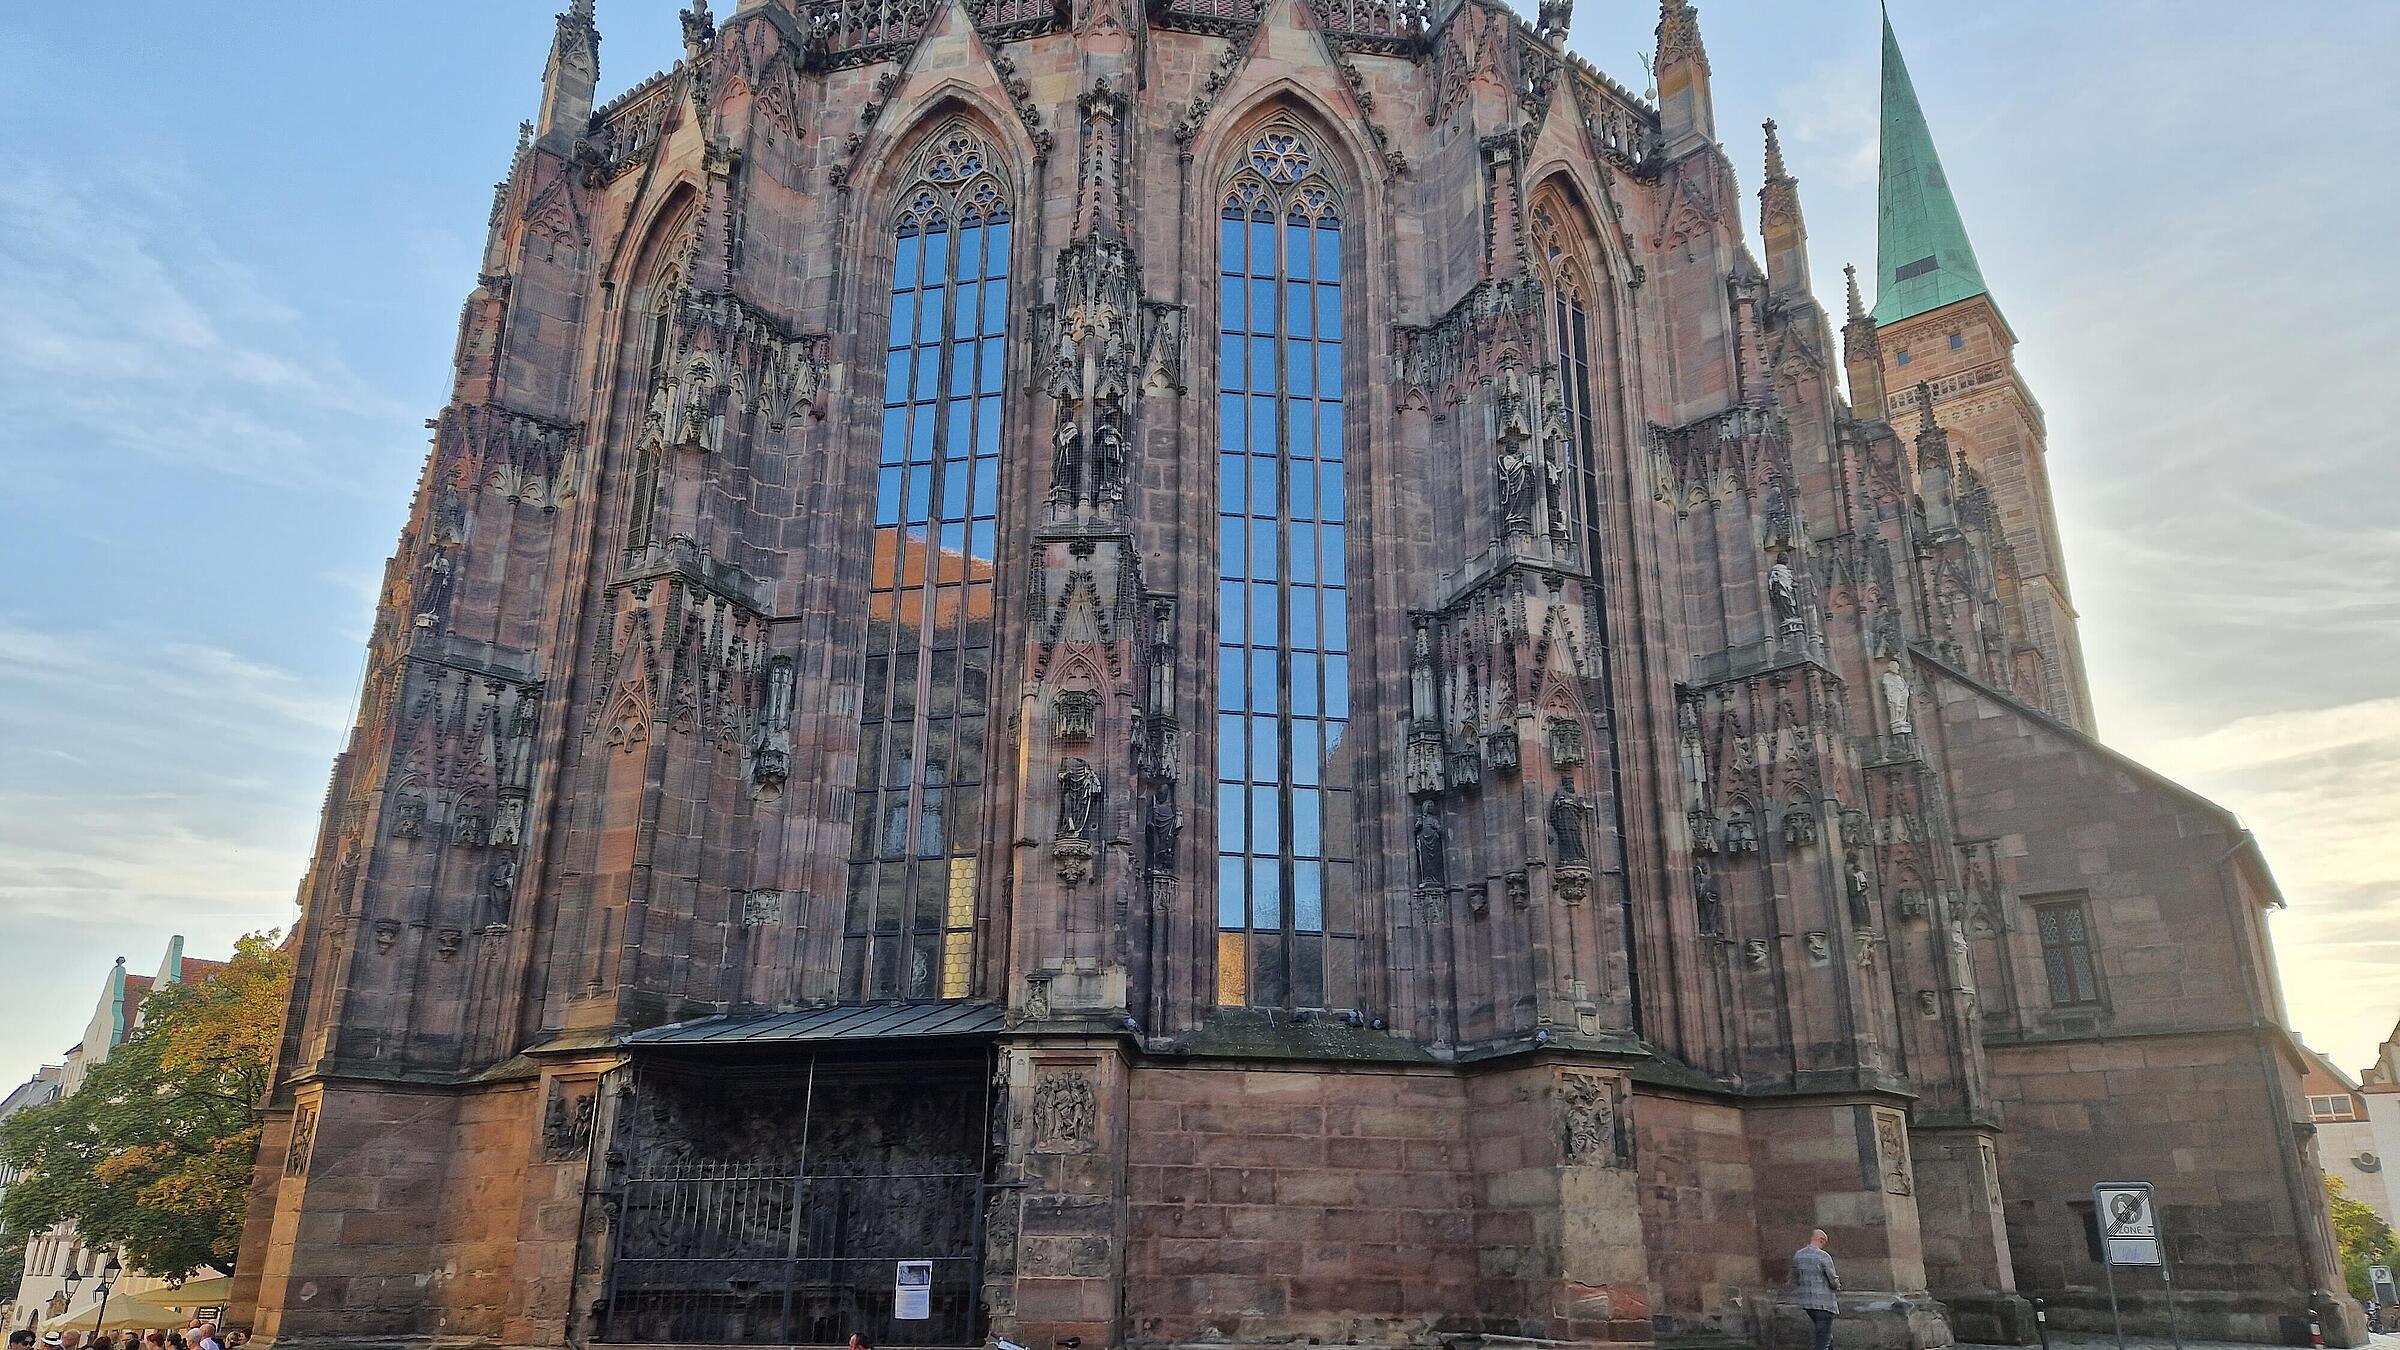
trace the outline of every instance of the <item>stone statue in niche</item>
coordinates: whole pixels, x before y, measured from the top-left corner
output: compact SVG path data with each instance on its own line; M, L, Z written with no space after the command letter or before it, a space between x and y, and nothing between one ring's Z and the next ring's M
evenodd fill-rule
M1886 661L1884 669L1878 678L1884 700L1888 733L1895 736L1914 734L1911 704L1913 696L1909 682L1896 658Z
M1071 756L1063 761L1058 772L1059 803L1052 850L1062 879L1071 883L1087 879L1091 874L1096 850L1099 811L1104 789L1101 779L1085 759Z
M421 794L413 791L405 791L400 794L396 808L392 833L394 837L414 838L422 836L426 810L425 799Z
M1767 549L1780 551L1790 548L1794 543L1793 520L1788 498L1779 482L1770 481L1763 504L1765 530L1763 543Z
M1096 1141L1096 1095L1089 1078L1080 1073L1055 1073L1043 1077L1037 1085L1032 1105L1034 1150L1043 1153L1088 1153Z
M1146 814L1145 854L1148 867L1153 876L1171 876L1175 873L1179 835L1183 820L1171 783L1161 783L1153 792Z
M1095 420L1091 496L1095 501L1112 504L1121 503L1125 497L1128 461L1126 442L1113 404L1103 408Z
M496 859L491 870L488 886L493 901L505 911L512 900L518 873L518 861L513 853L503 853Z
M1875 952L1880 939L1879 934L1871 929L1862 929L1853 934L1856 947L1856 964L1862 972L1872 971L1875 963Z
M596 1113L597 1097L593 1092L572 1093L564 1084L555 1085L545 1108L543 1128L544 1160L552 1162L579 1159L587 1155Z
M1089 741L1096 733L1096 718L1099 701L1095 691L1080 689L1067 689L1056 695L1053 705L1055 734L1058 741L1074 743Z
M1747 808L1737 808L1728 817L1724 828L1725 851L1729 853L1754 853L1758 851L1759 841L1756 827Z
M1768 571L1768 593L1778 632L1788 634L1800 631L1803 626L1796 576L1786 557L1780 556Z
M1949 926L1948 943L1953 989L1964 992L1972 991L1974 987L1974 966L1968 937L1963 923L1954 919Z
M788 657L777 656L769 664L759 732L753 747L753 782L769 792L779 791L788 780L790 760L790 722L794 680L792 661Z
M1723 904L1717 884L1705 859L1696 857L1693 862L1693 875L1700 933L1705 936L1721 936L1723 931Z
M1558 867L1589 867L1591 859L1588 828L1591 803L1575 793L1572 775L1565 777L1552 796L1548 812L1554 864Z
M1439 725L1439 714L1435 685L1434 657L1430 622L1419 618L1413 625L1410 665L1410 700L1412 721L1421 725Z
M1677 710L1679 749L1686 782L1697 787L1707 781L1705 753L1702 743L1697 704L1689 700L1679 700Z
M1054 439L1053 480L1048 499L1054 505L1070 505L1080 497L1083 437L1070 409L1062 409Z
M1897 659L1901 653L1901 640L1897 610L1887 606L1876 611L1872 620L1870 636L1870 652L1873 657L1880 660Z
M1420 806L1412 831L1418 888L1440 890L1446 886L1447 876L1446 844L1443 824L1431 802L1424 802Z
M1504 442L1499 452L1497 463L1498 494L1507 533L1530 531L1535 503L1536 466L1521 442Z

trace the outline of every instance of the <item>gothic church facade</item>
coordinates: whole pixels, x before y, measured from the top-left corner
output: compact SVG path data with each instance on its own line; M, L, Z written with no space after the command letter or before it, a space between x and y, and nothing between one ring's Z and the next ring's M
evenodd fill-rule
M1564 50L1568 0L1527 22L1484 0L783 0L685 12L686 59L601 108L591 0L575 0L558 30L458 333L455 386L383 591L356 730L337 764L304 893L296 980L236 1284L235 1315L275 1341L714 1344L1087 1345L1788 1336L1784 1257L1817 1225L1833 1232L1862 1341L1902 1348L2025 1336L2027 1292L2072 1326L2106 1316L2088 1240L2092 1180L2154 1179L2173 1223L2187 1326L2271 1338L2338 1282L2263 922L2274 884L2238 822L2096 743L2043 463L2043 432L1886 30L1884 234L1877 305L1837 330L1810 292L1801 199L1771 134L1753 253L1692 7L1661 5L1654 105Z

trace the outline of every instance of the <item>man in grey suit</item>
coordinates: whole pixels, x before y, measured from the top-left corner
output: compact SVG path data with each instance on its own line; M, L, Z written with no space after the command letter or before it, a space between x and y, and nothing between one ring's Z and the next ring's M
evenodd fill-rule
M1834 1260L1826 1249L1828 1236L1824 1229L1813 1229L1807 1245L1797 1251L1792 1258L1792 1277L1795 1305L1805 1311L1812 1323L1814 1335L1814 1350L1830 1350L1832 1339L1832 1321L1838 1309L1839 1278Z

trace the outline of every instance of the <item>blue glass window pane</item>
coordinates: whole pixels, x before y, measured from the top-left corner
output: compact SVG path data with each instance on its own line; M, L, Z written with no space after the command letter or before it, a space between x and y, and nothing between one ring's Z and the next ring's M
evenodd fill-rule
M916 350L914 376L911 387L916 397L924 400L937 396L940 353L938 348L924 347Z
M1237 452L1219 455L1221 501L1229 505L1240 502L1245 494L1244 468L1246 457Z
M1003 275L985 283L983 289L983 318L982 334L986 336L1003 336L1006 329L1009 284ZM1004 258L995 261L1004 264Z
M1306 400L1294 399L1287 405L1286 422L1286 443L1292 456L1296 458L1312 458L1315 452L1315 404Z
M964 225L959 233L959 260L958 275L960 279L972 281L982 276L983 230L980 225Z
M1233 392L1249 388L1247 380L1246 339L1230 332L1220 336L1219 375L1225 389Z
M1344 456L1342 409L1338 403L1318 404L1318 449L1320 457L1327 460L1341 460Z
M1339 462L1320 462L1317 467L1319 517L1328 523L1344 521L1345 515L1343 468Z
M1270 645L1279 641L1277 589L1273 583L1254 582L1249 585L1248 609L1249 641L1255 644Z
M1316 343L1317 387L1325 398L1333 399L1342 397L1342 350L1339 345L1331 342Z
M951 337L962 341L976 338L979 326L979 286L971 282L958 286L955 295L955 305L951 327Z
M1245 412L1243 398L1239 394L1220 393L1220 451L1237 451L1246 448L1244 437Z
M1318 791L1302 788L1290 792L1292 847L1293 854L1302 857L1321 857L1321 811Z
M887 378L884 397L886 403L905 403L909 394L909 377L913 359L908 351L891 352L887 360Z
M996 458L999 452L1002 421L1000 407L1000 400L996 395L980 400L978 405L976 446L978 455Z
M1276 782L1280 774L1280 749L1277 717L1256 714L1250 718L1248 732L1250 778L1256 782Z
M1339 279L1341 272L1341 240L1338 225L1320 225L1317 230L1317 256L1315 273L1318 277L1330 280Z
M1219 622L1218 635L1220 642L1237 644L1242 641L1245 607L1243 597L1243 584L1237 581L1219 581Z
M1272 389L1274 385L1274 339L1267 337L1254 337L1249 340L1249 387L1254 390Z
M907 498L904 518L911 523L922 523L929 519L932 483L932 469L930 464L912 466L908 470Z
M1316 654L1295 652L1292 656L1292 712L1297 717L1310 717L1320 713L1319 681L1319 658Z
M1323 723L1325 748L1324 757L1327 778L1338 785L1337 765L1345 736L1347 723L1343 721L1328 720Z
M1249 528L1250 538L1250 562L1248 575L1255 580L1272 580L1277 576L1276 553L1276 528L1273 521L1252 521Z
M951 237L948 230L933 231L924 236L925 256L923 267L924 285L930 287L938 284L950 276L950 257Z
M972 419L963 408L953 408L944 438L944 458L954 461L962 461L971 455L972 449L970 442L973 431Z
M1284 330L1288 337L1307 338L1314 335L1312 287L1303 282L1285 282L1283 289Z
M875 523L879 526L897 526L900 522L903 470L896 467L881 469L879 476L876 518Z
M1293 398L1305 400L1315 395L1314 364L1308 351L1313 344L1298 339L1289 344L1289 356L1286 365L1288 391Z
M1276 656L1273 651L1249 650L1250 698L1249 707L1252 712L1271 713L1279 711L1281 701L1276 676Z
M1220 266L1225 272L1239 273L1245 267L1244 244L1247 230L1239 219L1221 220L1220 241L1221 259Z
M1349 662L1347 656L1329 655L1324 658L1325 687L1324 692L1327 714L1331 718L1347 719L1349 709ZM1329 728L1329 738L1339 735Z
M996 502L997 480L996 461L978 460L975 472L973 515L980 517L991 517L996 515Z
M1281 829L1279 803L1280 789L1272 786L1253 786L1247 789L1250 803L1250 851L1255 854L1273 855L1281 851Z
M1005 275L1009 268L1009 252L1011 244L1012 227L1010 222L1003 220L990 227L986 255L989 260L988 271L990 275Z
M996 560L996 525L988 519L973 523L970 533L971 540L970 544L971 556L977 561L988 564ZM988 605L980 608L988 613Z
M962 464L948 464L943 475L942 514L945 520L962 520L967 516L968 488L968 476Z
M1276 515L1278 510L1277 491L1277 465L1272 456L1251 456L1252 461L1248 497L1248 509L1251 514L1270 517Z
M1220 852L1241 852L1246 849L1245 804L1248 789L1237 785L1220 784L1218 791L1218 847Z
M1255 929L1272 931L1282 926L1282 909L1278 861L1272 858L1254 858L1250 865L1251 879L1251 924Z
M978 392L989 395L1000 393L1005 386L1006 364L1004 338L987 338L980 341L981 355L981 381Z
M1276 450L1276 401L1271 394L1252 396L1249 401L1249 449L1253 454L1272 455ZM1271 384L1263 387L1271 389Z
M1343 526L1329 525L1320 529L1319 558L1322 578L1329 587L1345 585L1346 571L1346 530Z
M1293 881L1293 927L1298 932L1314 933L1323 931L1322 864L1314 861L1295 862Z
M1312 718L1296 718L1292 724L1292 780L1296 785L1313 786L1319 782L1318 761L1321 752L1319 740L1319 723Z
M1296 522L1290 528L1290 547L1288 551L1287 571L1294 582L1313 583L1317 580L1316 551L1316 526Z
M1240 516L1220 516L1220 576L1239 577L1246 574L1245 560L1247 555L1246 544L1247 524Z
M1218 658L1218 707L1223 710L1240 710L1243 706L1246 677L1246 652L1240 648L1220 647Z
M1220 278L1221 328L1229 330L1240 330L1245 327L1247 286L1239 277L1225 276Z
M1317 591L1314 587L1297 585L1290 588L1290 625L1291 645L1297 652L1317 649L1318 620L1315 602Z
M1316 334L1321 340L1338 340L1342 337L1341 314L1341 288L1337 285L1321 285L1316 288L1316 305L1317 309Z
M1218 923L1221 928L1238 930L1245 927L1244 880L1247 869L1246 860L1240 856L1218 858Z
M1271 223L1253 220L1250 225L1250 250L1246 269L1255 274L1270 274L1274 271L1276 253L1275 226Z
M888 465L903 462L907 435L907 408L903 406L887 408L884 414L881 448L881 462Z
M907 346L915 322L916 298L913 293L901 293L893 296L893 306L889 330L890 336L887 346Z
M1247 777L1247 761L1245 756L1247 719L1237 714L1220 713L1217 718L1219 761L1217 776L1220 782L1241 780Z
M911 234L898 238L895 256L894 289L898 290L912 288L917 284L918 264L920 245L918 236Z
M1326 649L1330 651L1348 651L1347 633L1346 593L1341 589L1328 588L1323 591L1323 629ZM1344 716L1348 713L1344 710L1334 714Z

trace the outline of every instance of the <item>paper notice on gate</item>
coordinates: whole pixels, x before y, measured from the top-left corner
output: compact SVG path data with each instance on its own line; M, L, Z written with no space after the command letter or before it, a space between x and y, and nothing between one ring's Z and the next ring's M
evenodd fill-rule
M930 1316L930 1292L932 1261L928 1259L896 1261L893 1320L928 1320Z

